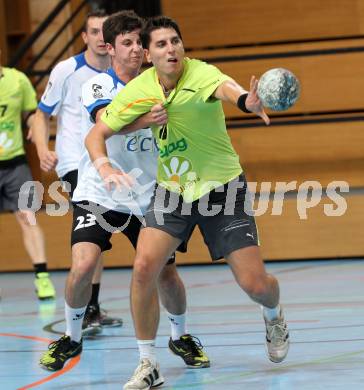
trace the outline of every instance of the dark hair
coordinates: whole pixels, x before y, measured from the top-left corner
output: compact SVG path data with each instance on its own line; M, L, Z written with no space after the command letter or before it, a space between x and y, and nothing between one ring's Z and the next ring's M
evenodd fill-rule
M99 10L93 11L88 13L86 17L85 22L83 26L83 32L87 32L88 24L89 19L92 18L103 18L108 17L108 15L104 10L100 9Z
M142 44L145 49L149 48L151 37L151 33L156 30L163 28L169 28L174 29L177 33L180 39L182 40L182 36L178 24L174 20L168 17L164 16L159 16L148 19L141 33L141 38Z
M111 44L114 48L117 35L128 33L133 31L137 29L142 29L144 24L144 20L140 17L133 11L129 10L125 10L113 14L107 18L103 24L103 34L104 42Z

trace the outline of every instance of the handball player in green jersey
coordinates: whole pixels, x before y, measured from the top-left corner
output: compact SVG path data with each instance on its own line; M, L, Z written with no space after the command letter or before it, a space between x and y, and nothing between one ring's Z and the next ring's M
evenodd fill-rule
M27 162L23 142L22 119L28 128L34 119L33 112L37 106L36 93L30 81L25 74L13 68L1 67L0 63L0 212L5 210L13 212L21 228L25 248L32 261L36 276L34 282L36 292L39 299L51 299L55 297L56 292L48 273L43 231L35 220L34 212L38 207L32 208L29 202L35 205L40 203L34 199L36 194L34 187L31 183L33 179Z
M114 99L86 138L86 145L98 171L108 187L128 185L132 187L134 183L126 173L113 168L107 159L105 140L147 112L151 112L157 124L152 126L154 136L157 140L159 149L157 180L153 198L145 217L145 227L139 237L131 287L131 304L137 339L153 346L157 331L159 316L159 304L151 299L157 287L157 280L167 258L177 249L184 251L195 226L199 226L213 260L225 258L239 286L256 302L262 306L266 329L267 352L270 360L277 363L283 361L288 352L289 338L287 327L279 301L279 285L275 277L266 273L259 249L259 242L254 217L245 207L246 201L247 184L237 155L227 133L221 100L236 105L243 111L255 113L268 125L269 120L257 95L258 80L252 76L249 92L216 67L203 62L185 57L181 33L177 24L170 18L162 16L148 20L141 34L147 60L154 65L129 83ZM141 360L133 376L125 385L123 389L148 389L164 383L152 346L149 358Z

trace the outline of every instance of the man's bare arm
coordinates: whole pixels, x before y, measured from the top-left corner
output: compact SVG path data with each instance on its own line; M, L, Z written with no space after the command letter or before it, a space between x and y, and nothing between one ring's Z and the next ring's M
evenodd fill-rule
M270 122L269 118L265 112L262 104L257 93L258 81L253 75L250 84L250 91L247 91L236 82L233 80L228 80L222 83L215 91L213 95L216 98L230 103L236 105L241 109L244 108L250 112L254 113L263 119L264 122L268 125ZM246 94L245 98L240 102L243 102L243 108L239 104L239 99Z
M106 140L114 134L116 133L110 128L102 121L98 120L94 126L90 130L85 139L85 145L89 153L91 161L95 164L97 170L100 172L101 165L105 164L111 167L111 165L107 157ZM97 161L103 161L103 164L97 163Z
M228 80L224 82L215 90L214 95L214 97L223 101L236 105L237 103L238 98L243 94L248 94L248 91L247 91L241 86L236 82L233 80Z
M40 162L40 166L42 170L47 172L55 168L58 161L57 155L54 151L50 151L48 147L49 137L49 123L50 119L49 115L45 113L38 108L35 113L31 124L31 128L32 140L35 144Z

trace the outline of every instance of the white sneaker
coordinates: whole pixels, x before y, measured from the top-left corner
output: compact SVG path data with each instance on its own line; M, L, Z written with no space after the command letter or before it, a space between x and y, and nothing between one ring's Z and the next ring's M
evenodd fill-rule
M142 359L139 364L130 380L124 385L123 390L148 390L154 387L160 386L164 383L164 379L159 370L159 365L157 362L154 366L148 359Z
M279 363L283 361L287 355L289 347L289 334L288 330L287 325L284 318L282 309L281 309L279 318L275 320L269 321L264 318L266 326L266 341L267 353L270 360L275 363Z

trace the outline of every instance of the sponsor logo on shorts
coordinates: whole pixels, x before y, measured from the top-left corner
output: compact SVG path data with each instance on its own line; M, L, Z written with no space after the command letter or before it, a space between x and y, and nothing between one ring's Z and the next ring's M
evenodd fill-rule
M228 231L243 227L250 226L249 222L241 221L234 221L229 224L229 225L222 228L221 231Z

